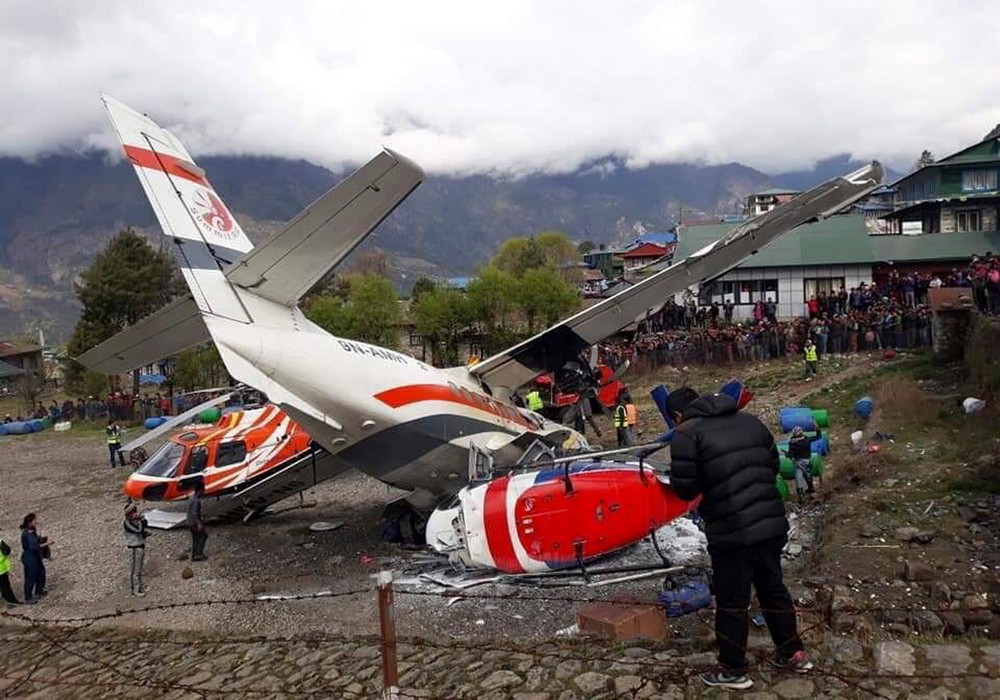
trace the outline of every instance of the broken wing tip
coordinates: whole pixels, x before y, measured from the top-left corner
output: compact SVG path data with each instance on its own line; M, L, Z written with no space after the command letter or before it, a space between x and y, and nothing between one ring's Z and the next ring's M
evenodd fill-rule
M388 147L383 145L383 151L398 162L414 170L418 173L420 179L423 180L425 176L425 172L416 162L411 159Z

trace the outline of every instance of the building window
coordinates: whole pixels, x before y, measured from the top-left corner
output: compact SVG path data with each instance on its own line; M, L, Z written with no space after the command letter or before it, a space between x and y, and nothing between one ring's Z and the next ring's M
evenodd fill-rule
M410 347L418 347L423 345L423 339L421 334L413 332L410 332L408 342Z
M981 231L981 217L980 210L976 209L970 209L968 210L960 210L955 212L956 231L960 232Z
M997 190L997 171L993 169L974 169L962 171L962 187L964 191L972 191Z
M778 299L778 286L777 279L770 280L734 281L717 281L711 285L707 300L702 296L703 303L711 303L716 302L720 304L731 302L736 305L751 305L759 301L771 301L776 303Z
M810 278L804 279L804 301L808 301L813 296L819 297L822 292L827 296L838 293L841 288L845 286L845 280L842 276L837 278Z

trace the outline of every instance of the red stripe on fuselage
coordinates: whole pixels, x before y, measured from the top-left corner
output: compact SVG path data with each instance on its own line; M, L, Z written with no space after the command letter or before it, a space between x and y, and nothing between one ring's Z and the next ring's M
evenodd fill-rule
M211 185L203 175L198 173L199 169L194 164L172 156L132 146L124 146L126 156L137 166L156 170L200 184L211 189Z
M411 404L426 401L441 401L455 403L490 413L498 417L509 420L529 429L537 428L524 418L515 408L501 403L489 397L463 389L437 384L417 384L393 388L376 394L375 398L393 408L398 408Z
M484 498L483 522L490 553L496 567L501 571L515 573L524 572L515 552L508 523L507 508L508 486L510 482L510 476L490 482L487 488L487 492Z

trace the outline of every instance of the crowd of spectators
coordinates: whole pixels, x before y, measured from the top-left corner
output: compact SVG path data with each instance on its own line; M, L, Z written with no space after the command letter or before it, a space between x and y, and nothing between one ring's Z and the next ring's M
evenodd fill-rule
M92 396L85 399L81 397L76 400L66 400L61 404L53 400L48 406L39 401L27 417L41 419L48 417L54 422L88 420L93 422L112 420L122 422L133 422L155 417L176 415L190 408L204 400L205 396L176 394L172 396L158 392L150 394L132 395L122 392L116 392L100 398Z
M1000 314L1000 257L988 253L981 257L975 257L967 267L953 269L948 274L934 275L917 272L894 272L874 283L847 289L843 287L811 296L805 304L806 315L800 318L778 320L774 300L760 300L752 306L748 319L739 318L732 301L700 305L690 296L681 303L670 300L659 310L640 322L633 338L608 342L601 347L603 360L615 367L626 359L639 366L739 363L785 357L798 357L807 338L813 339L820 356L894 349L911 349L932 346L931 312L928 301L929 290L936 287L968 287L981 314Z

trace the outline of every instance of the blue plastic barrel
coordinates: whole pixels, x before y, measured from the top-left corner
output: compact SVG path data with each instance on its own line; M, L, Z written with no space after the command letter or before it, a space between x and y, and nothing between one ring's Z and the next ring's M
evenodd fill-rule
M149 417L144 422L144 427L149 430L155 429L167 421L167 418L163 417Z
M781 409L779 413L779 421L782 432L787 433L791 432L796 427L800 427L804 430L811 431L816 430L815 421L812 412L809 408L801 407L787 407Z
M828 440L826 436L821 436L811 441L810 446L811 453L825 456L828 454L829 448Z
M855 413L862 419L865 420L869 419L872 413L874 405L873 399L868 396L864 396L855 403L854 408Z
M25 422L17 421L6 424L6 432L10 435L22 435L32 432L30 424Z

